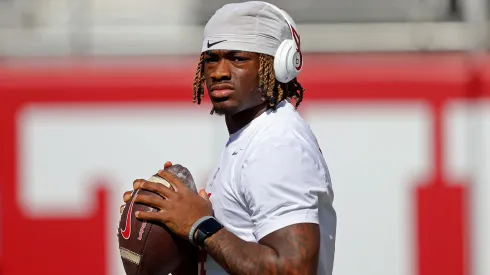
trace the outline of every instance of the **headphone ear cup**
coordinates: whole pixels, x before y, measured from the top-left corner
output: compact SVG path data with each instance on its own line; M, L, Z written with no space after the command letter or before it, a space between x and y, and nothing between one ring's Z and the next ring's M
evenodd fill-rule
M287 83L296 77L299 72L296 70L295 65L297 58L296 53L297 53L296 49L296 45L294 41L289 39L283 41L276 52L274 60L274 65L275 75L277 80L282 83Z

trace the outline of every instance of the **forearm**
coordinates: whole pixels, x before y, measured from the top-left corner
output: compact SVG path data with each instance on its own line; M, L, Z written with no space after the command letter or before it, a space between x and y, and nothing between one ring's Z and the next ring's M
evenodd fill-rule
M205 248L210 256L224 268L228 273L237 275L254 274L284 274L285 265L282 264L278 254L270 247L256 243L253 243L244 241L225 229L222 229L205 241Z

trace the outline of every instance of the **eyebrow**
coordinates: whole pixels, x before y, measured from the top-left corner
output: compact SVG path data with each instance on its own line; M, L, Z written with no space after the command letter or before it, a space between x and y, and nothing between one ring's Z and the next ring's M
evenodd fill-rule
M237 54L244 53L244 51L240 50L223 50L226 51L225 55L232 55ZM217 53L213 52L213 50L208 50L210 51L203 52L207 55L212 56L218 55Z

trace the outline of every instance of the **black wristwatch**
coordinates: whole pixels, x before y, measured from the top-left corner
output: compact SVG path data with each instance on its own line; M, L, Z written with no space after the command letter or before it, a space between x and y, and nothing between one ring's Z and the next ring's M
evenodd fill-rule
M202 247L204 246L204 242L207 238L211 236L223 228L223 225L218 222L215 218L209 218L201 223L198 227L196 231L197 231L195 238L194 243L199 246Z

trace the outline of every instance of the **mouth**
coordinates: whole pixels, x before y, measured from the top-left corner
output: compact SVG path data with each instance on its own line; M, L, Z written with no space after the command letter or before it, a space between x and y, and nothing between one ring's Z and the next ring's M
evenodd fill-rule
M228 97L212 97L212 101L216 103L219 103L227 101L230 98Z
M209 93L212 100L217 103L227 101L233 92L233 87L227 84L216 84L211 87L210 92L211 93Z
M210 96L215 99L220 99L229 97L233 90L229 89L215 89L211 91Z

